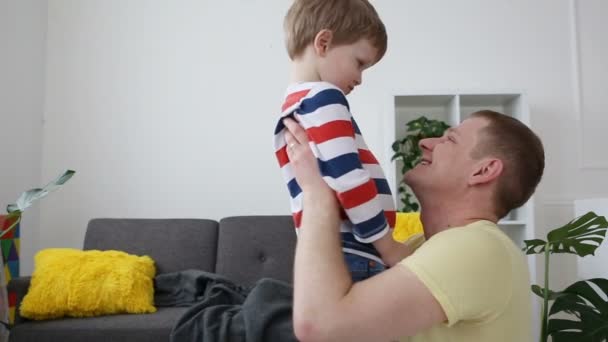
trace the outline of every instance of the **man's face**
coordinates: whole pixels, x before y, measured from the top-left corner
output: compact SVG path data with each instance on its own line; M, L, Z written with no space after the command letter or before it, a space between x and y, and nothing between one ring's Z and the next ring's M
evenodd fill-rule
M485 118L470 118L453 128L448 129L442 137L425 139L419 142L422 152L422 160L416 167L405 174L405 182L419 195L427 191L431 190L439 195L457 195L467 187L469 178L473 175L476 162L471 156L473 150L477 146L479 131L488 124Z

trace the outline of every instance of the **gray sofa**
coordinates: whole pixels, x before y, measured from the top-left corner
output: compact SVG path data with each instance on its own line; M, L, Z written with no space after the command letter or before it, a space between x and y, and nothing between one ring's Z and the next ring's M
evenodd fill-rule
M223 218L220 222L203 219L93 219L88 224L84 244L84 250L98 249L103 250L115 249L138 255L148 255L156 261L157 274L193 269L199 269L223 275L238 284L251 285L260 278L269 277L291 282L296 237L291 216L243 216ZM68 318L46 321L31 321L17 316L15 324L9 337L11 342L78 341L93 342L97 341L136 342L168 341L173 324L188 309L183 307L158 308L157 313L138 315L113 315L89 318ZM12 279L8 288L17 292L19 303L29 288L30 277Z

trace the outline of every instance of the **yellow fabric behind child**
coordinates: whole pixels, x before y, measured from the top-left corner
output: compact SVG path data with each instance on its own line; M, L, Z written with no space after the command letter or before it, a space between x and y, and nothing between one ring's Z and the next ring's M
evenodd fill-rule
M157 311L153 304L154 297L153 280L155 273L154 261L148 256L137 256L118 251L84 251L73 249L45 249L35 255L35 267L32 277L30 288L20 307L21 316L36 320L59 318L64 316L81 317L122 313L151 313Z
M411 238L417 238L422 237L424 232L422 224L420 218L420 213L416 212L407 213L401 212L397 212L396 217L396 221L395 226L393 232L393 239L399 242L404 242Z

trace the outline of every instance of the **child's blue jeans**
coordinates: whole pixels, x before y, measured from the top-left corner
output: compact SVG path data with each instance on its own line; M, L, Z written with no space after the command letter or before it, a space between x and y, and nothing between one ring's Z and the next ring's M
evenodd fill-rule
M387 268L381 263L367 258L359 255L349 253L345 253L345 260L348 268L352 276L353 282L361 281L379 273L385 270Z

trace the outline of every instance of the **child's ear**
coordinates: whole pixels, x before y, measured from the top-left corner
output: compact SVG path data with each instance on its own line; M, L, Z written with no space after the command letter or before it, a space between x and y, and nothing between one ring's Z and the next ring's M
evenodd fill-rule
M322 29L324 30L319 31L315 37L313 44L316 54L322 57L324 57L330 47L333 37L333 31L326 29Z
M498 178L503 171L504 166L502 160L495 158L484 158L476 164L474 168L472 173L469 178L469 185L477 185L489 183Z

